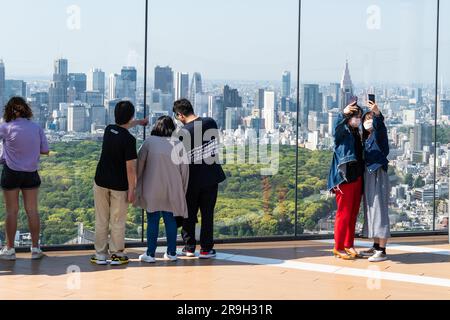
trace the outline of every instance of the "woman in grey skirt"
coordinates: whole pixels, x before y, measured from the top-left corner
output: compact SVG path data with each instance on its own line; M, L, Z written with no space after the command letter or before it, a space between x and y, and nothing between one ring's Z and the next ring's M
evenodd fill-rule
M360 253L364 257L368 257L370 262L377 262L386 260L386 246L387 242L390 237L390 225L388 211L389 190L388 165L387 157L389 153L389 147L387 129L384 123L384 118L375 102L369 100L368 103L370 111L364 114L362 119L363 125L364 155L366 167L364 178L364 197L363 195L365 220L364 222L363 233L365 237L374 239L374 243L372 248Z

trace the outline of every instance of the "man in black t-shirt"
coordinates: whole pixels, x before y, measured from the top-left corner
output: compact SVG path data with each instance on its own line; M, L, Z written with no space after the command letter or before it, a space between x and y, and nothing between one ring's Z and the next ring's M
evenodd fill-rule
M186 99L181 99L174 103L173 111L176 118L185 125L179 133L190 159L188 188L186 196L188 208L188 218L183 221L182 231L182 235L185 245L182 253L188 256L195 256L196 239L195 238L195 228L197 221L197 215L200 208L202 221L201 225L200 240L201 248L199 258L211 258L217 256L214 249L213 232L214 210L217 198L218 190L218 184L226 179L226 178L218 159L219 133L216 122L211 118L195 116L191 103Z
M120 101L115 108L115 124L106 126L104 134L101 156L96 169L94 189L94 198L96 219L95 224L95 246L96 254L91 258L91 262L100 265L106 265L109 250L111 265L118 265L128 263L128 259L124 253L125 228L128 208L128 204L133 202L136 183L136 161L137 157L136 146L136 138L127 130L137 125L147 125L148 119L134 120L135 109L132 103L128 101Z

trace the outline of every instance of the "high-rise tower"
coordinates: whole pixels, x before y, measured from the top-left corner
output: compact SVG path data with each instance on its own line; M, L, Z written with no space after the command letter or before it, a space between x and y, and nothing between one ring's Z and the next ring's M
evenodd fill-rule
M189 98L189 74L187 73L178 72L176 73L175 86L174 84L175 92L175 100L178 100L184 98Z
M290 96L291 84L291 74L289 71L285 71L282 76L282 89L281 96L285 98L289 97Z
M195 105L196 94L201 93L203 92L202 85L202 81L201 74L197 72L196 71L193 75L191 82L189 98L193 106Z
M59 104L67 102L67 91L69 86L68 71L68 59L57 59L54 63L54 67L53 80L50 86L49 91L49 106L51 111L59 109Z
M345 65L345 69L342 78L341 82L340 95L340 107L342 111L348 104L350 100L353 95L353 86L349 70L348 60L347 60Z

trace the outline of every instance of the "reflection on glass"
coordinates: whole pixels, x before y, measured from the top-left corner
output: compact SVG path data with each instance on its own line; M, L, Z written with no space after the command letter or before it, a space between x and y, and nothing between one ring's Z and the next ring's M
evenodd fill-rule
M368 93L373 93L386 119L390 141L390 214L392 231L423 231L432 229L434 213L436 230L447 229L449 216L450 112L449 60L450 46L449 2L441 1L440 68L438 106L434 105L436 2L426 0L375 0L321 1L303 0L300 101L296 102L297 21L298 1L244 1L232 0L221 3L205 0L181 1L150 0L149 75L148 98L151 124L162 114L171 114L173 100L182 96L190 99L198 115L212 117L220 124L223 141L223 158L227 181L221 185L216 210L216 237L236 237L292 234L294 230L295 188L298 192L298 229L300 233L332 233L334 228L335 200L327 196L326 179L333 148L333 130L338 114L354 94L363 106ZM5 15L0 21L0 38L4 44L0 53L0 106L13 95L25 96L32 105L35 120L45 129L52 148L51 156L43 159L41 173L40 209L42 222L41 244L92 243L94 224L92 184L101 145L102 129L113 120L114 105L121 99L130 99L137 105L137 118L143 114L144 18L144 0L127 3L115 0L61 2L18 0L1 4L2 12L21 12L26 25L11 29L16 23L13 15ZM130 208L127 229L127 240L141 240L141 211ZM16 244L29 245L29 236L25 214L21 211ZM4 240L4 206L0 206L0 240ZM295 152L299 144L298 185L295 185ZM295 137L297 104L300 110L299 141ZM134 134L141 140L143 131L135 130Z
M450 63L447 57L450 53L450 10L450 3L447 1L440 1L440 14L439 71L438 76L439 80L438 87L437 126L436 139L437 150L436 163L436 219L435 224L437 230L448 230L449 225L450 201L449 195L450 181L450 174L449 170L450 166L450 84L448 76L450 69Z
M221 156L227 180L220 184L215 214L215 238L264 236L294 234L295 170L295 136L297 36L298 1L242 1L234 0L222 2L204 0L182 1L150 1L149 72L153 74L152 84L149 90L152 123L161 114L172 114L173 100L182 97L191 99L196 115L213 117L221 128L223 152ZM185 27L167 21L184 21L187 15L190 23Z
M0 55L0 105L14 95L25 96L33 108L34 120L44 128L50 144L51 153L49 157L43 156L40 173L42 181L40 192L41 245L93 243L94 238L93 179L100 152L104 127L114 121L114 105L121 99L134 101L138 111L138 116L142 116L143 104L144 28L144 13L145 1L136 1L131 4L116 0L87 1L83 0L65 2L20 0L1 4L2 12L20 12L23 22L18 26L13 14L3 15L0 24L0 36L3 43ZM140 210L130 209L126 234L127 240L140 240ZM16 244L28 246L30 240L25 212L21 209ZM4 241L4 204L0 208L0 240ZM133 131L137 136L141 138L141 132Z
M304 163L300 162L299 179L305 179L305 175L317 172L321 163L330 164L333 145L333 131L338 115L348 103L353 95L357 96L359 105L366 108L368 93L375 94L376 100L385 117L390 143L390 164L388 172L390 183L390 218L392 231L419 231L432 230L433 224L434 152L435 148L433 135L435 118L434 109L435 97L434 93L436 25L436 5L431 1L307 1L303 2L302 31L301 90L300 113L301 128L300 141L300 155L305 154L308 161L315 157L322 157L313 168L304 168ZM335 200L325 196L326 187L312 180L307 180L299 186L299 214L302 225L305 232L318 233L332 233L334 228ZM319 11L325 23L318 23L316 18ZM325 179L328 172L323 171L318 179ZM357 228L361 228L363 215L361 213Z

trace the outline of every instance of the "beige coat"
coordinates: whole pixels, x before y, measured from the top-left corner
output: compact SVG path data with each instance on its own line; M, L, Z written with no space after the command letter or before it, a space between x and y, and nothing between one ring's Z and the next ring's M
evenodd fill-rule
M145 140L139 151L137 163L137 175L136 198L134 206L142 208L149 212L164 211L171 212L176 216L187 218L188 213L185 195L187 190L189 175L189 167L187 155L183 145L177 138L151 136Z

